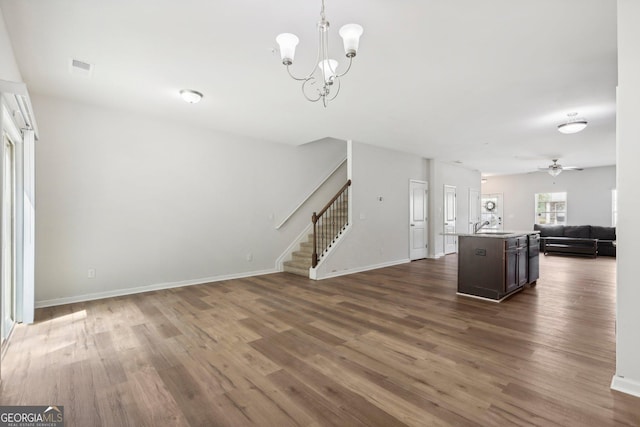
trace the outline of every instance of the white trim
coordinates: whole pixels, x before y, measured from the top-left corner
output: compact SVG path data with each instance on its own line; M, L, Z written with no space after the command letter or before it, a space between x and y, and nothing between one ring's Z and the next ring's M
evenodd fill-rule
M305 241L307 237L312 231L312 223L309 223L305 228L294 240L282 253L276 260L275 265L275 269L280 272L284 270L283 264L292 253L298 245Z
M20 110L20 113L29 116L24 118L34 131L35 140L39 140L39 136L38 129L33 110L30 97L25 83L19 82L15 82L4 80L0 80L0 93L5 94L12 94L15 98L16 107Z
M470 298L475 299L486 301L488 302L499 303L517 293L523 290L523 287L522 287L518 289L502 297L502 298L497 300L495 299L479 296L465 293L457 292L456 291L456 295Z
M67 304L101 299L128 295L152 291L168 289L187 286L198 285L227 280L244 278L268 274L277 273L278 271L274 269L268 269L256 271L217 276L183 281L162 283L137 287L133 288L120 289L109 291L86 294L69 297L64 297L47 300L36 301L35 307L40 308Z
M433 259L438 259L446 255L442 252L440 253L438 253L432 256L428 256L428 258Z
M22 142L22 137L21 133L12 117L9 112L9 107L2 101L2 126L3 130L7 132L10 140L15 144Z
M293 209L290 212L276 227L276 229L280 229L308 200L338 169L347 161L347 157L344 157L325 177L321 179L319 183L309 192L307 194L299 204Z
M397 265L404 264L411 262L407 257L406 259L396 260L378 264L351 269L332 272L320 278L314 280L320 280L342 276L352 274L383 268L389 267Z
M35 290L34 280L35 262L35 243L34 239L35 231L35 202L34 197L35 191L35 171L34 167L35 157L35 134L34 130L23 130L23 142L21 146L24 162L22 166L22 192L21 196L22 212L22 301L22 318L18 320L24 323L34 323L34 312Z
M620 376L614 375L611 384L610 388L617 391L635 396L640 398L640 382L625 378Z

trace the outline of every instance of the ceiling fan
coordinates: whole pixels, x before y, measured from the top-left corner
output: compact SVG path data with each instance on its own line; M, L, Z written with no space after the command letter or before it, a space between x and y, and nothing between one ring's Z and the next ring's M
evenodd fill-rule
M554 177L559 175L563 170L578 170L580 171L584 169L582 168L581 168L573 166L561 166L563 165L557 163L559 159L552 159L553 163L547 167L543 168L537 168L542 171L547 171L550 175Z

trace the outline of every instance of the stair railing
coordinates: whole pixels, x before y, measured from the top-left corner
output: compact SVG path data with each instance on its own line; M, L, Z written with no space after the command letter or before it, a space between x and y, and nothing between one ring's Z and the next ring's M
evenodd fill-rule
M312 216L313 230L313 242L312 267L316 267L320 258L324 255L343 231L348 224L349 217L348 206L348 191L352 180L348 180L346 183L318 214L315 211Z

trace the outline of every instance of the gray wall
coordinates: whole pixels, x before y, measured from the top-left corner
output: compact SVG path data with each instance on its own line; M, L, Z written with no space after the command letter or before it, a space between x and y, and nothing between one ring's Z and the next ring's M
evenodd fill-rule
M22 82L21 74L18 68L13 51L13 49L6 28L3 14L0 8L0 79L17 82Z
M294 206L347 155L345 141L328 140L297 147L223 134L144 116L45 97L34 97L34 109L39 122L41 138L36 147L37 204L36 301L41 305L116 294L146 287L186 284L274 271L276 259L309 223L312 211L320 209L343 183L318 195L280 230L274 228ZM88 269L96 269L96 278L88 278Z
M619 206L617 263L616 334L616 372L612 386L617 389L640 396L640 341L638 337L638 325L640 325L640 286L638 286L638 243L640 239L640 222L637 215L640 210L640 170L638 164L640 156L640 31L637 20L640 15L640 3L636 0L618 0L618 64L617 147L617 153Z
M488 177L486 183L482 185L482 193L503 193L504 223L504 230L531 230L535 221L535 194L547 192L567 192L567 225L591 225L610 226L612 222L612 190L616 188L616 169L614 165L607 167L589 168L582 171L564 171L555 178L544 172L525 174Z
M411 179L426 181L428 176L427 162L424 158L413 155L356 142L352 142L350 156L350 176L353 182L351 191L352 207L352 228L346 237L317 269L317 277L321 278L405 262L409 261L409 183Z

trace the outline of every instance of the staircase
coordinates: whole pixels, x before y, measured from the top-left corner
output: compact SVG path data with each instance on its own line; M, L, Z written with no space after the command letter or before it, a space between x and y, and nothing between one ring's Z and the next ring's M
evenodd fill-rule
M307 240L301 243L298 249L292 253L292 259L283 263L284 271L309 278L309 270L312 265L313 243L313 234L309 234Z
M283 271L309 278L309 269L315 266L320 259L326 254L348 225L348 189L351 183L350 179L345 185L321 211L318 215L314 212L312 219L314 233L309 234L306 241L300 243L299 248L291 254L291 260L283 263Z

